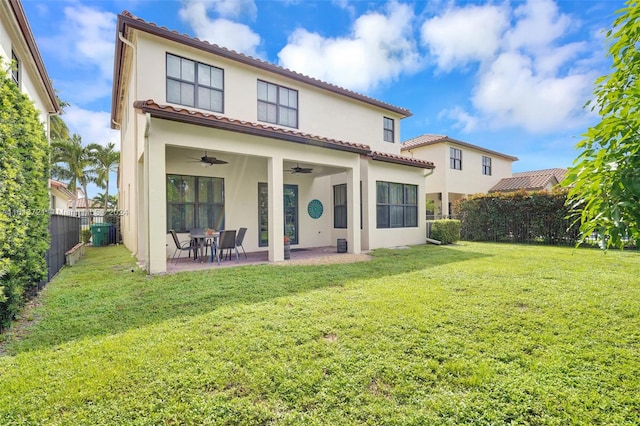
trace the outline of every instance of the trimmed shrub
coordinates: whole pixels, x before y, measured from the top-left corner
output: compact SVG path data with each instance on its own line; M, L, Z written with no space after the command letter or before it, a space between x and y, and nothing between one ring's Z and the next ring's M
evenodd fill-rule
M579 224L573 223L573 219L568 219L570 212L566 205L567 193L565 189L551 192L546 191L532 192L521 191L510 193L477 194L458 201L454 205L454 214L462 221L461 238L470 241L486 241L532 243L571 245L576 244L579 233Z
M450 244L460 240L461 230L461 221L456 219L444 219L432 221L431 232L431 238L441 241L442 244Z
M48 210L49 206L48 185L50 154L49 144L37 111L32 101L19 91L17 87L0 66L0 154L0 236L0 331L9 325L24 303L25 295L36 291L39 283L47 278L46 253L49 247L50 238L48 229L49 223Z

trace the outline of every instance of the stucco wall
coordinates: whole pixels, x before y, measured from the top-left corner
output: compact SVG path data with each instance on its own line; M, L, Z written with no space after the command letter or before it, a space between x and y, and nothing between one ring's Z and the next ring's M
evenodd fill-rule
M212 55L198 50L141 33L137 39L138 44L137 51L139 69L138 76L138 99L153 99L159 103L166 103L166 54L170 53L224 69L224 115L236 119L257 122L257 80L260 79L297 90L299 97L299 124L298 131L346 141L367 144L374 150L399 154L400 150L399 138L400 130L400 118L392 113L352 99L327 93L307 85ZM383 116L395 118L395 131L396 143L383 142Z

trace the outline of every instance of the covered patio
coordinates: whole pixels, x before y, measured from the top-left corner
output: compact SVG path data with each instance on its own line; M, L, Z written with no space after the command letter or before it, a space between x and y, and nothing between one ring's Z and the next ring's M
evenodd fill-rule
M336 247L330 246L325 247L293 248L291 251L290 259L277 262L269 262L268 251L252 252L246 252L247 258L241 251L237 263L233 253L230 260L225 260L220 263L207 261L194 261L192 257L189 257L185 254L174 261L168 258L166 268L168 274L187 271L208 270L213 270L221 268L240 267L254 265L268 264L284 266L293 265L315 265L358 262L371 260L367 252L362 252L358 254L350 253L338 253Z

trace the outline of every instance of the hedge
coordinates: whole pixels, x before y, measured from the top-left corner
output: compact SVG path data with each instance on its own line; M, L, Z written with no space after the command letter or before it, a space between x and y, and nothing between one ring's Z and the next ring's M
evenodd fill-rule
M532 192L521 191L512 193L495 193L474 195L458 201L454 205L454 215L461 220L461 239L471 241L483 241L539 243L558 245L573 245L577 243L579 234L579 223L574 223L574 219L568 219L570 212L566 205L567 193L564 189L551 192L546 191Z
M441 219L443 220L427 221L432 223L431 224L430 238L440 241L443 244L449 244L454 243L460 240L461 232L461 221L456 219Z
M0 69L0 154L0 226L0 331L9 326L23 304L27 294L36 291L38 284L47 277L46 253L49 247L50 238L48 228L49 221L48 210L49 206L48 185L50 154L49 144L37 110L32 101L22 93L4 70Z

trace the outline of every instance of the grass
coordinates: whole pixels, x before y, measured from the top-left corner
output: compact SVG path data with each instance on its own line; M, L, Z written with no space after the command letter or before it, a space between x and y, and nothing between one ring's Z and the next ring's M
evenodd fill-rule
M464 243L452 247L421 246L403 250L377 250L371 262L321 266L253 266L149 277L136 270L128 253L121 247L92 248L78 265L64 269L44 291L40 305L28 314L32 324L20 338L5 338L5 356L0 356L0 424L145 425L170 424L401 424L513 424L556 425L579 424L639 424L640 420L640 253L532 246Z

